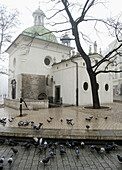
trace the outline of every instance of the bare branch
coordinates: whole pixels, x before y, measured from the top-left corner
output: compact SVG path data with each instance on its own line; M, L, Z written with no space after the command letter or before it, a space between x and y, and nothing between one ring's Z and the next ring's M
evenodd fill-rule
M105 57L102 58L101 60L93 66L92 66L92 68L95 68L94 72L96 72L97 69L98 69L99 66L104 62L108 60L109 57L111 56L112 54L114 54L114 52L116 52L118 49L120 49L121 46L122 46L122 44L120 44L118 47L109 52L107 55L105 55ZM96 67L96 68L95 67ZM98 74L98 73L97 73Z
M97 72L96 71L96 75L100 74L101 73L118 73L122 72L122 70L117 71L115 70L107 70L109 71L105 70L106 71L101 70Z

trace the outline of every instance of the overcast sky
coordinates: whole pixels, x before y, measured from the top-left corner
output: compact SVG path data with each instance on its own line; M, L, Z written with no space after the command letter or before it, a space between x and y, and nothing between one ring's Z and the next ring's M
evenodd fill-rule
M21 15L20 16L20 22L22 23L19 27L17 33L17 34L21 33L24 29L33 25L33 20L32 13L38 8L39 4L39 0L0 0L0 4L6 5L9 9L16 8L17 8ZM122 0L107 0L108 3L105 4L106 7L100 8L99 10L95 10L95 15L96 13L98 17L99 16L108 17L117 15L119 12L119 15L122 11ZM93 39L94 42L97 39L99 45L104 49L105 49L111 40L113 40L113 39L109 39L106 37L103 38L101 42L98 37L95 37L91 35L91 36ZM51 12L47 12L47 9L50 7L44 2L50 1L48 0L40 0L40 7L47 16L49 17L50 13ZM53 0L52 4L53 6L54 1L55 0ZM77 2L78 0L73 1L73 2ZM56 36L60 36L58 35L56 34ZM46 26L47 28L49 27L47 26ZM106 0L102 0L104 1ZM16 36L18 35L14 35ZM17 37L13 37L15 38ZM70 3L70 0L69 1Z

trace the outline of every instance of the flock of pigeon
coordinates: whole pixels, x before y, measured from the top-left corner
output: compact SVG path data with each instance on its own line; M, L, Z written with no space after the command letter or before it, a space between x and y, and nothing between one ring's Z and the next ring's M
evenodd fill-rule
M59 153L62 155L65 155L66 153L65 147L66 149L66 147L70 149L74 148L75 150L75 154L78 159L79 157L79 155L80 151L79 151L81 148L84 149L87 147L85 143L82 140L81 142L77 141L67 141L64 143L63 144L58 142L47 142L45 139L44 142L42 138L33 137L32 141L28 140L21 144L21 147L26 149L29 150L29 149L33 144L37 149L38 147L39 153L42 153L42 151L47 151L45 150L49 149L49 156L48 156L38 162L45 164L44 165L48 164L49 160L53 157L55 157L56 153L56 149L59 149ZM119 146L113 142L111 145L107 143L105 147L99 147L96 145L91 145L89 148L88 146L89 151L94 152L101 153L99 154L109 153L115 150L118 150ZM10 146L11 146L11 150L13 153L7 160L9 165L11 166L14 160L15 158L16 160L16 154L19 152L16 146L16 145L20 144L19 143L12 139L8 139L4 140L1 140L0 142L1 144L4 143ZM4 169L3 168L3 164L5 160L6 159L4 155L0 158L0 170ZM122 156L118 155L117 154L117 158L120 163L122 163Z
M32 128L33 126L33 129L40 130L40 129L43 125L43 124L41 121L38 126L35 125L33 121L28 122L30 121L21 121L19 122L18 123L19 128L21 126L28 126L30 123ZM66 119L66 124L73 126L75 125L75 122L74 124L73 119ZM85 121L90 122L93 118L93 116L87 118L85 118ZM49 119L47 119L48 124L49 123L53 121L52 120L55 118L53 117L49 117ZM88 129L89 131L90 125L87 124L86 127L87 131ZM109 118L107 116L103 118L106 120ZM61 119L60 121L62 124L63 120L63 119ZM98 120L97 116L95 119L96 120Z
M41 130L40 129L43 125L43 124L41 121L38 126L33 123L35 122L31 121L19 121L18 123L18 127L23 126L27 126L31 124L31 127L33 127L33 129L37 130ZM15 118L11 117L13 118L8 119L5 117L0 119L0 124L1 122L3 126L5 126L8 120L9 123L13 122ZM75 125L75 122L74 124L73 119L66 119L66 124L73 126ZM90 122L93 118L93 116L92 116L85 118L86 123L87 122ZM48 123L51 123L54 118L55 117L49 117L47 120ZM90 129L90 125L88 124L86 124L86 129L89 130ZM109 118L107 116L103 118L106 120ZM62 119L60 120L61 124L64 120ZM95 119L96 120L98 120L97 116Z

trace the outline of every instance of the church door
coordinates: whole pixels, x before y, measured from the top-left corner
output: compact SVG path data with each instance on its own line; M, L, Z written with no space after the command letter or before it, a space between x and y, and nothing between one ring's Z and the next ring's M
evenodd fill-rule
M55 102L60 102L60 86L55 86Z
M12 87L12 99L16 99L16 80L15 79L11 81Z

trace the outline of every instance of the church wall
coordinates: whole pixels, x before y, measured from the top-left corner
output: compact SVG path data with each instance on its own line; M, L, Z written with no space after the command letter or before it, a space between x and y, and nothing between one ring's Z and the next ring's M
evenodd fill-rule
M21 68L19 67L18 66L16 70L17 74L25 73L28 74L37 74L45 75L52 74L51 66L53 63L55 58L56 62L58 61L61 61L62 57L66 57L69 58L69 53L68 49L72 49L67 47L67 48L62 45L58 44L55 44L55 47L50 41L50 43L46 41L38 40L34 40L32 44L30 49L28 46L29 43L30 39L27 44L27 42L22 44L21 45L20 51L18 53L19 57L18 61L18 65L21 65ZM49 57L51 62L49 66L45 65L44 60L47 57ZM28 53L25 52L28 51Z
M78 76L79 80L79 105L84 105L91 104L92 100L91 93L91 88L89 79L88 74L85 67L83 66L79 66L79 78ZM86 91L84 88L84 83L87 83L88 84L88 88Z
M76 65L69 60L69 61L64 62L57 64L53 66L54 80L55 82L54 87L54 91L53 95L55 98L55 86L61 85L61 92L62 102L65 104L71 104L76 105ZM75 60L78 64L78 85L79 99L78 101L79 105L85 105L92 104L92 97L91 86L88 74L85 67L84 62L81 58L78 58ZM97 80L99 85L99 95L100 103L111 103L113 102L112 83L112 76L109 74L99 74L101 75L97 76ZM85 82L88 86L88 87L86 90L84 87ZM68 65L67 68L64 66ZM109 89L106 89L107 87ZM105 87L106 85L106 88Z
M103 103L112 103L113 101L113 87L112 74L110 73L106 74L101 74L97 76L99 87L99 92L100 102Z
M58 66L59 65L57 65L53 67L54 78L55 84L54 83L53 95L55 99L55 87L60 85L61 91L61 93L62 103L66 104L70 104L74 105L76 100L75 95L76 86L75 81L75 68L71 62L63 63Z
M34 100L38 99L38 97L41 93L45 93L46 95L46 85L45 76L40 75L36 75L22 74L22 97L25 99L36 99Z

